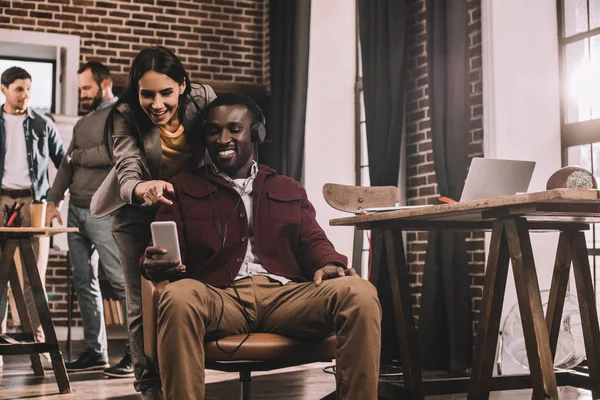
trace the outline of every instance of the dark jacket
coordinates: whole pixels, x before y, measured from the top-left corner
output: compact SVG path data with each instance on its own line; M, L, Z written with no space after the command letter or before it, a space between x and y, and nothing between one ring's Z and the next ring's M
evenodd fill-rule
M177 223L182 262L187 268L188 276L203 282L217 286L228 286L231 282L228 273L234 278L241 267L248 243L248 221L244 205L238 193L221 177L215 174L208 167L208 181L205 166L194 171L181 173L171 180L175 190L173 206L160 206L156 219L160 221L173 221ZM306 190L293 179L278 175L271 168L261 165L253 185L253 205L256 252L265 269L273 274L297 280L312 280L315 271L330 263L347 266L347 257L337 253L316 220L316 212L307 197ZM224 252L221 248L222 239L218 231L218 225L226 235Z
M35 200L41 200L46 198L49 188L48 165L49 158L51 159L56 168L58 168L64 156L64 151L62 141L58 134L55 126L50 119L28 108L26 117L23 124L27 151L27 159L29 167L29 173L32 183L33 196ZM0 184L2 181L6 159L6 132L3 108L4 104L0 108Z

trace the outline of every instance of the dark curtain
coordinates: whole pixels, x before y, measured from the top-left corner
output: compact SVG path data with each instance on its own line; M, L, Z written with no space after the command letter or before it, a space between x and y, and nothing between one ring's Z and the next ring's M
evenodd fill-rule
M437 0L426 0L429 94L434 164L439 194L459 201L468 167L469 125L470 119L469 96L469 68L466 0L441 1ZM471 366L472 352L472 329L467 250L465 240L466 234L462 232L444 231L430 233L428 242L423 281L422 301L419 322L420 352L424 368L445 369L456 372L464 372Z
M401 140L403 129L403 106L405 74L406 0L358 0L358 7L360 39L362 58L363 83L368 154L371 186L389 185L398 186Z
M304 138L308 73L310 18L311 0L271 0L269 7L270 72L271 78L271 102L268 125L269 138L274 144L271 156L274 162L277 173L301 180L304 154Z
M403 128L406 36L406 0L358 0L358 20L361 48L367 143L371 185L376 186L388 185L397 186L398 182L401 144ZM376 284L382 309L382 343L381 362L388 363L400 357L397 343L390 281L382 277ZM382 238L377 237L381 232L374 231L372 240L374 244Z

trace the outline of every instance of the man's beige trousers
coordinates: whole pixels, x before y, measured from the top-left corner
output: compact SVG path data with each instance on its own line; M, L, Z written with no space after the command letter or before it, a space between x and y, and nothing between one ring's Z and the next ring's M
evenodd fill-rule
M312 282L280 284L264 276L257 276L235 281L241 302L232 288L220 289L208 286L196 280L186 279L169 284L159 301L158 320L158 353L160 373L165 399L204 399L204 341L223 336L246 333L254 326L253 332L275 333L299 339L318 339L336 333L336 382L338 399L377 399L381 336L380 332L381 310L376 290L369 282L357 277L345 277L326 280L318 287ZM244 317L244 306L250 318L249 324Z

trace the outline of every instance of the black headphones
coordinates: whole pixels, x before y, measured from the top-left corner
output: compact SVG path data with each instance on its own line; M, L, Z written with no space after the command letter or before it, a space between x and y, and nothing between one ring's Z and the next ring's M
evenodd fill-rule
M250 112L257 114L255 119L250 126L251 140L254 143L262 143L266 137L266 119L262 110L249 96L242 95L247 102L241 101L235 105L242 105L248 108ZM232 105L234 104L219 104L216 106L211 107L209 104L201 115L200 125L203 138L206 134L206 127L208 114L213 107L217 107L223 105ZM222 96L235 95L238 95L234 93L228 93Z
M265 140L266 136L266 119L261 108L255 103L255 107L258 112L257 120L253 121L251 125L251 141L257 143L261 143Z

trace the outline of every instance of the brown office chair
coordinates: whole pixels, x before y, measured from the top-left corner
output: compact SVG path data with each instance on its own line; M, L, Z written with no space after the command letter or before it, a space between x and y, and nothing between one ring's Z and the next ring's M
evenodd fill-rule
M265 333L252 333L243 345L232 355L221 351L216 345L216 341L209 341L205 343L205 365L207 369L239 373L241 386L240 399L245 400L251 400L251 371L266 371L316 362L329 362L335 358L335 334L319 342L302 342L281 335ZM142 317L144 337L144 349L146 356L157 361L157 317L158 301L162 292L170 282L166 281L155 284L142 277ZM219 347L227 352L232 352L247 335L243 334L219 339ZM335 399L335 392L326 396L322 399Z
M344 212L355 213L360 210L367 208L378 207L391 207L396 205L399 201L399 192L397 187L391 186L378 186L370 187L354 186L328 183L323 186L323 196L327 203L333 208ZM354 232L353 259L360 260L362 256L363 231L359 230L355 227ZM361 273L359 268L357 272Z
M399 192L397 187L390 186L368 187L343 185L339 184L328 183L323 186L323 194L324 198L329 205L334 208L341 211L353 213L361 209L375 207L388 207L396 205L399 200Z

